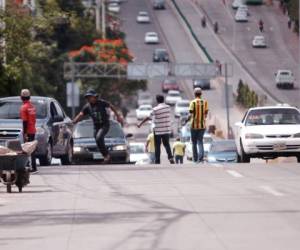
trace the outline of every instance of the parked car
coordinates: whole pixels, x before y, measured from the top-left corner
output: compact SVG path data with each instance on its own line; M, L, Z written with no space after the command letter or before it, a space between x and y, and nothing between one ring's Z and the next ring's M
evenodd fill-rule
M147 32L145 35L145 39L144 39L146 44L158 44L159 42L159 38L157 33L155 32Z
M294 87L294 78L293 74L291 70L278 70L276 74L275 72L275 78L276 86L279 88L293 89Z
M72 164L73 152L73 139L72 135L73 125L71 119L66 114L58 102L53 98L33 96L32 95L31 100L36 109L36 128L37 126L36 139L38 142L36 153L36 157L39 159L40 165L51 165L52 157L60 158L63 165ZM14 97L0 98L0 145L5 145L7 140L12 139L18 139L23 143L22 128L22 122L19 115L20 107L22 103L19 96Z
M264 36L258 35L260 36L256 36L253 38L252 45L253 48L266 48L267 46L266 41Z
M208 158L207 157L208 151L209 153L211 146L211 142L212 144L213 140L210 134L206 133L205 133L203 138L204 154L204 159ZM187 160L193 160L193 156L192 143L190 140L187 144L186 142L186 154Z
M191 129L189 124L184 125L183 127L181 127L179 135L180 135L180 138L182 142L189 143L191 138Z
M177 80L174 78L169 78L165 79L162 83L162 92L166 93L167 92L170 90L175 90L179 91L180 90L179 87Z
M235 15L235 21L238 22L248 22L248 13L245 11L237 11Z
M239 6L244 5L244 0L234 0L232 3L232 8L234 9L238 9L238 7L241 7Z
M138 15L136 19L138 23L150 23L150 18L148 12L144 11L140 11L138 14Z
M140 106L138 107L140 108L136 109L136 116L138 120L142 120L146 118L147 117L149 117L152 111L152 106L150 105L145 104Z
M132 142L128 145L130 146L130 162L132 163L136 163L145 162L149 161L149 156L147 152L146 154L145 148L145 144L140 142Z
M109 3L108 6L108 11L115 13L119 13L120 11L120 5L118 3L114 2L115 3Z
M182 98L180 92L176 90L169 90L167 95L165 99L165 103L171 105L175 105L176 103L177 102L182 100Z
M165 9L165 0L153 0L153 8L156 9Z
M147 92L139 92L138 95L138 99L137 103L139 107L140 106L146 104L151 105L152 107L153 102L153 98L151 94Z
M92 120L88 119L89 120L84 120L76 124L73 135L74 139L74 161L76 162L99 161L103 160L103 155L99 152L94 136L94 129ZM129 145L127 139L132 136L131 134L125 135L123 130L121 126L118 122L114 120L110 120L110 128L105 138L105 143L108 149L113 162L124 163L129 163Z
M204 90L206 89L210 89L211 87L210 83L210 79L196 79L198 80L194 80L193 83L193 88L195 88L199 87Z
M158 48L159 49L155 49L153 55L153 62L169 62L169 55L166 49Z
M285 105L278 106L273 106L250 108L245 115L243 121L236 123L237 130L236 133L236 142L238 154L238 160L241 162L250 162L251 158L273 159L282 156L293 156L297 157L297 161L300 162L300 113L299 109Z
M208 153L207 158L208 163L233 163L237 162L237 152L236 145L234 140L216 140L212 142L210 150Z
M190 101L185 99L183 100L177 101L175 105L175 109L174 111L175 117L185 116L183 117L185 117L189 115L189 109Z

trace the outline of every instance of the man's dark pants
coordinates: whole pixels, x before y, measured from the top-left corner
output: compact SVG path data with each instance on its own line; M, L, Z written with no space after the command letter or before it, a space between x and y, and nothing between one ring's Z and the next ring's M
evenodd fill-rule
M168 160L173 159L173 157L169 141L170 135L168 134L160 134L158 135L154 133L155 149L155 162L156 164L160 164L161 146L161 142L162 142L164 146L168 156Z
M191 129L191 136L193 152L193 161L195 162L199 162L203 161L204 153L203 142L203 138L205 131L205 129Z
M105 145L105 139L104 141L105 136L108 132L109 130L109 126L105 126L101 127L95 127L95 129L94 134L97 145L99 150L104 157L106 157L109 153Z
M36 171L37 169L36 164L36 160L35 153L34 151L31 155L31 167L33 171ZM35 134L30 134L26 135L28 136L28 142L34 141L35 139Z

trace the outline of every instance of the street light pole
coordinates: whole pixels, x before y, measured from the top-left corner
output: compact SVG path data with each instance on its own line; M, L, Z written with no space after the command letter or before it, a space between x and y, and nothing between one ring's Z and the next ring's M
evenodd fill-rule
M100 0L96 0L96 4L95 8L96 18L95 16L96 22L96 29L99 33L101 31L100 22Z
M102 0L102 4L101 8L102 12L102 39L106 39L106 9L105 0Z

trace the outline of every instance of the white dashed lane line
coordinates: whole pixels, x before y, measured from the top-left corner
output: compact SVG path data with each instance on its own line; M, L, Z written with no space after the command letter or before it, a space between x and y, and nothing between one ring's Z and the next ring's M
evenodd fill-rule
M284 196L284 194L278 191L270 186L260 186L261 190L262 189L267 193L272 194L270 195L281 197L279 196Z
M243 175L238 172L234 170L226 170L227 173L236 178L240 178L245 177Z

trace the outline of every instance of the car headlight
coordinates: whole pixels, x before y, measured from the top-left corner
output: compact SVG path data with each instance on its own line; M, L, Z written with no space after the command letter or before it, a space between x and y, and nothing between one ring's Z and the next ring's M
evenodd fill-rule
M248 133L246 134L245 135L245 139L263 139L264 138L263 135L255 133Z
M113 150L120 151L128 149L127 148L127 146L125 145L116 145L118 146L114 146L113 149Z
M300 138L300 133L296 133L295 135L294 133L294 138Z
M74 146L73 151L75 152L73 153L78 152L84 151L83 150L83 148L79 146Z
M216 160L217 159L213 156L208 156L208 160L207 158L208 162L215 162Z

